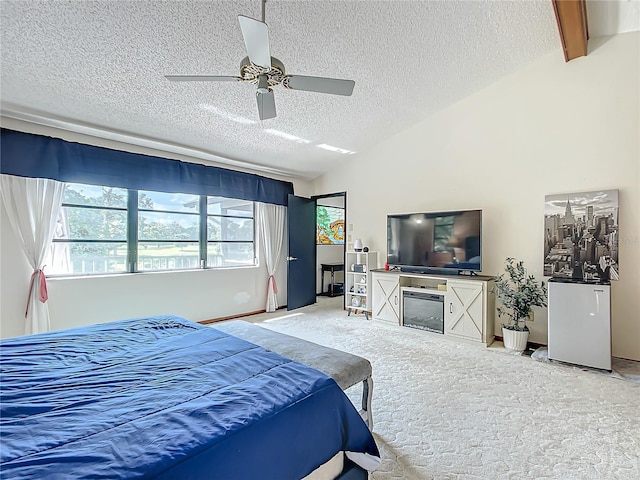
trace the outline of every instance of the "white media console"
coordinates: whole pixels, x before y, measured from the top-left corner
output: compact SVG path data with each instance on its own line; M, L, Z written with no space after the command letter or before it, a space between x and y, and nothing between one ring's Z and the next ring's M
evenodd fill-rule
M495 297L493 290L493 276L473 276L426 274L378 269L372 271L372 319L425 330L433 334L464 339L489 346L494 339Z

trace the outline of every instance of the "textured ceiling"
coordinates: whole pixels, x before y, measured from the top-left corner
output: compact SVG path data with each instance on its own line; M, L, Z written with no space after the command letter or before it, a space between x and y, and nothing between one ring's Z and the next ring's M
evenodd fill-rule
M561 48L551 0L479 1L267 1L265 22L269 25L271 54L283 62L289 74L355 79L355 89L351 98L276 88L277 119L258 121L254 86L242 83L172 83L163 78L168 74L238 75L239 62L246 54L237 18L238 14L261 18L261 1L161 1L149 0L61 1L2 1L1 99L3 115L16 118L53 119L186 147L201 158L223 157L238 165L310 179L354 157L322 149L317 144L327 144L358 153L553 50ZM276 135L278 131L310 142L304 143Z

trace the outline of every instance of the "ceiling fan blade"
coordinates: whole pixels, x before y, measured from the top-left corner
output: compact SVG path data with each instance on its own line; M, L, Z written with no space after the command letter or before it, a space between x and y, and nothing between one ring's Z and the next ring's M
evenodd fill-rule
M242 32L248 56L251 62L256 65L269 69L271 68L271 59L269 43L269 34L267 24L261 21L245 16L239 15L238 18Z
M260 120L264 120L276 117L276 113L275 100L274 96L273 91L269 91L265 92L258 91L256 94L259 116Z
M355 84L353 80L334 79L330 78L292 75L287 75L283 84L285 87L290 89L332 94L348 96L352 94Z
M198 75L167 75L164 77L171 81L179 82L200 81L240 81L243 79L241 77L233 76L220 76Z

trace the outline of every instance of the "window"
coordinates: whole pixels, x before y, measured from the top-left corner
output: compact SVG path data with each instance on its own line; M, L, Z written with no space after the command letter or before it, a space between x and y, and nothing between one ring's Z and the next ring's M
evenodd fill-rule
M49 275L92 274L173 270L219 267L250 266L257 264L255 249L254 203L250 201L188 194L143 191L79 184L66 184L62 208L45 272Z
M444 216L442 217L436 217L434 225L434 252L446 252L451 251L449 241L453 234L453 229L455 220L455 216Z
M137 270L142 271L185 269L200 268L200 255L199 240L200 230L199 199L198 195L168 193L145 191L138 191L138 205L137 228L138 233Z
M241 266L252 265L256 263L253 240L254 236L254 202L217 197L207 197L207 265L215 267Z
M68 184L65 188L61 213L58 219L49 261L46 262L48 274L96 274L127 271L127 190L118 188L73 184Z

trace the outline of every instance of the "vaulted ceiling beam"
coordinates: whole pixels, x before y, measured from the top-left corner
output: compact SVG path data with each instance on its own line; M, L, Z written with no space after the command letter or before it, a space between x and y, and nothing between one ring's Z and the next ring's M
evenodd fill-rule
M565 58L567 62L575 58L587 55L587 44L589 38L586 5L586 0L552 0L558 25Z

